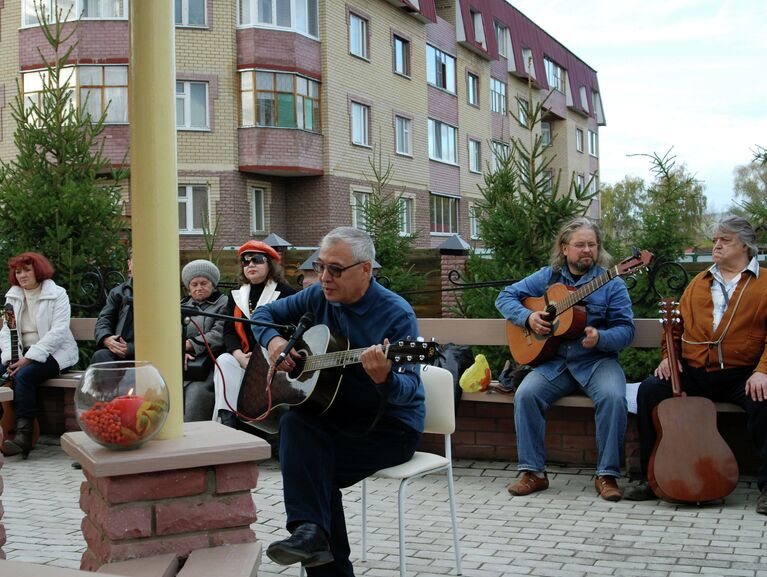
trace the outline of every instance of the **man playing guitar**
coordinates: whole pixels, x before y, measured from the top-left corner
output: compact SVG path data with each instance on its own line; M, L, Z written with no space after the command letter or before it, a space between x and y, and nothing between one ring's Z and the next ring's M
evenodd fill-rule
M417 367L407 364L394 371L380 344L418 336L418 327L414 312L405 300L378 284L371 275L375 249L369 235L355 228L340 227L327 234L321 242L319 256L312 265L320 281L294 295L255 309L252 320L302 325L310 313L314 321L345 337L352 349L365 348L360 357L360 363L343 366L341 385L330 407L319 415L296 408L283 415L280 421L280 461L289 538L272 543L266 554L279 565L302 563L310 575L354 576L345 524L341 489L352 485L378 470L406 462L412 457L423 430L425 411L423 387ZM294 350L284 357L288 342L272 328L253 327L257 339L268 351L271 363L282 371L292 372L302 357Z
M584 298L587 322L582 334L570 340L562 340L553 352L553 356L537 365L523 380L516 392L514 402L518 458L519 479L506 488L513 495L520 496L547 489L549 484L545 469L545 412L555 401L580 389L594 401L598 455L595 488L601 497L610 501L620 501L621 493L616 480L621 475L620 456L624 441L627 418L625 376L617 358L620 350L631 343L634 336L633 313L625 283L619 278L614 278ZM610 256L602 247L601 233L597 225L582 216L569 222L561 229L552 251L552 263L524 279L504 289L496 299L496 307L507 320L534 333L531 338L545 338L552 333L552 320L544 310L530 311L522 302L531 297L541 297L553 283L558 282L575 287L581 287L604 273Z

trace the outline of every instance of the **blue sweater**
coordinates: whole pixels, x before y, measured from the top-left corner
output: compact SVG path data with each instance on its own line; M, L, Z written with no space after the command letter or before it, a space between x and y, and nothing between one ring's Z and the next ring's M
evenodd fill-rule
M586 324L599 330L599 339L595 348L587 349L582 346L583 337L573 340L562 339L555 357L535 367L548 379L552 380L567 369L582 386L588 383L595 367L602 359L609 358L617 360L620 350L630 344L634 337L633 311L625 282L619 278L614 278L584 299L586 307ZM529 297L541 297L546 291L550 283L552 268L547 266L518 282L505 288L496 299L496 307L506 319L519 326L524 326L532 311L522 305L522 301ZM604 269L595 265L576 282L566 265L561 268L558 282L571 286L581 287L603 273Z
M296 324L305 312L313 312L316 324L326 324L332 332L345 336L352 350L382 343L385 337L392 342L405 339L414 340L418 334L417 319L411 307L404 299L373 281L363 297L351 305L327 302L319 282L293 295L258 308L251 319L282 324ZM384 416L397 419L419 432L423 431L425 411L423 387L417 365L402 365L403 373L396 366L390 373L386 384L375 385L359 363L344 367L341 387L328 415L335 420L354 421L361 426L372 421L377 412L386 386L390 388ZM264 347L279 334L275 329L254 326L252 330L256 338Z

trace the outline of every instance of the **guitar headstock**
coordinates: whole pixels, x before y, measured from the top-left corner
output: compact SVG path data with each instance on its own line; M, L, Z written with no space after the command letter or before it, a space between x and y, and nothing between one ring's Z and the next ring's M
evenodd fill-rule
M619 262L616 266L617 271L620 276L634 273L647 267L650 265L654 257L652 253L646 250L642 250L634 249L633 255Z
M678 306L678 302L671 298L666 298L659 301L659 308L660 322L665 326L670 326L681 322L681 317Z
M386 353L387 358L398 364L406 363L421 364L431 364L435 360L439 346L436 342L416 341L405 340L390 344Z
M3 310L3 319L4 323L10 330L14 330L16 327L16 322L15 315L13 307L11 303L6 303Z

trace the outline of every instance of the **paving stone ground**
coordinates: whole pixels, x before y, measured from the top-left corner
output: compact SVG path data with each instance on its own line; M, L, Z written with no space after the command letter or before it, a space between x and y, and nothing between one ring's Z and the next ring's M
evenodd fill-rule
M734 493L723 503L700 506L681 506L658 501L608 503L595 496L592 471L569 468L550 468L551 489L528 497L510 497L504 488L516 475L514 464L488 461L456 461L455 470L463 575L481 577L510 576L558 577L601 576L682 577L692 575L767 577L767 517L755 514L756 485L753 479L742 479ZM76 568L85 546L80 530L79 487L84 475L73 467L56 439L45 438L26 462L17 457L8 458L0 471L4 481L2 500L7 541L3 548L8 559ZM436 475L413 481L408 491L407 530L409 575L423 577L455 574L445 475ZM356 574L374 577L398 576L397 501L396 484L382 479L369 481L368 543L370 547L367 562L355 561ZM265 544L285 537L279 468L275 460L262 463L258 488L253 492L259 516L253 530ZM347 521L354 559L359 559L360 495L359 486L346 490ZM265 555L258 576L298 575L298 568L276 566Z

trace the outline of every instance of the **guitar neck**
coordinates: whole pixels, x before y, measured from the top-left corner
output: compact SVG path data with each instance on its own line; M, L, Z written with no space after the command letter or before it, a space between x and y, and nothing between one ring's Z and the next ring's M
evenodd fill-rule
M607 270L602 274L576 290L572 292L564 299L556 303L556 316L571 308L611 280L619 275L617 267L613 267Z
M361 362L360 357L365 348L338 351L324 354L308 356L305 360L304 370L309 371L320 370L342 366L350 364L356 364ZM386 355L388 351L388 346L384 351Z
M669 366L670 378L672 386L673 396L678 397L682 395L681 379L678 367L678 359L673 334L673 328L671 323L664 323L664 336L666 347Z

